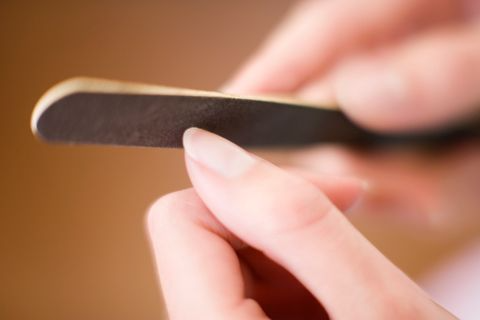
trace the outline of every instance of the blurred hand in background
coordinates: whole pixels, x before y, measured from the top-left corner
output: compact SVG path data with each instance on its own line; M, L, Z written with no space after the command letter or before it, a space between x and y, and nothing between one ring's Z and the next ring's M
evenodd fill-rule
M344 0L332 1L306 0L299 3L263 46L225 87L223 91L248 94L291 94L326 105L339 105L343 112L360 125L373 130L387 132L422 131L449 125L480 114L480 1L472 0L390 0L386 1L368 0L356 1ZM292 155L292 164L314 171L357 176L371 181L371 193L359 210L373 213L382 212L406 214L430 222L437 222L454 213L475 211L480 205L480 149L477 141L467 141L461 145L432 153L408 150L381 150L366 153L338 147L322 147Z

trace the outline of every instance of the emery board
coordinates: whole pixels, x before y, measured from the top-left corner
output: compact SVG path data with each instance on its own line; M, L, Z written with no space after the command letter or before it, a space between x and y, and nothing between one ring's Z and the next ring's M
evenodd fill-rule
M461 136L480 136L480 121L460 125L447 130L403 135L393 135L373 133L361 128L348 119L337 107L323 106L284 97L237 96L215 92L203 91L91 78L73 78L59 83L46 92L38 102L32 114L31 126L35 135L47 142L75 144L91 144L154 147L182 147L182 133L189 127L199 127L218 134L240 145L248 147L280 147L299 146L327 142L357 144L377 144L431 142L440 142Z

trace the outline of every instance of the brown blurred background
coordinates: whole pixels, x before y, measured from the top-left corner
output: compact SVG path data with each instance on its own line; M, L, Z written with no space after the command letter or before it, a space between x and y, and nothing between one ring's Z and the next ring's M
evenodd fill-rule
M0 319L161 319L165 317L144 227L144 214L150 203L160 195L189 186L180 150L53 146L34 140L29 128L30 113L36 101L49 86L67 77L85 75L203 89L216 89L259 44L292 2L288 0L191 1L28 1L2 0L0 4L0 218ZM381 221L375 223L359 220L355 224L389 257L411 276L419 276L458 247L477 230L473 227L469 230L444 234L421 232Z

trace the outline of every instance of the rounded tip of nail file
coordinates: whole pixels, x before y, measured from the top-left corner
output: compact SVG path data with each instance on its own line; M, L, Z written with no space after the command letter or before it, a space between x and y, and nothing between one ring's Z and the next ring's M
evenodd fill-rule
M287 97L247 96L239 96L213 92L84 77L68 79L52 87L40 99L34 109L31 120L31 127L34 134L46 142L77 144L94 144L151 147L181 147L182 134L188 127L199 127L221 135L242 146L275 147L297 146L325 142L336 142L357 144L408 141L412 142L443 138L446 132L421 135L390 136L373 133L359 127L349 120L336 106L321 106Z

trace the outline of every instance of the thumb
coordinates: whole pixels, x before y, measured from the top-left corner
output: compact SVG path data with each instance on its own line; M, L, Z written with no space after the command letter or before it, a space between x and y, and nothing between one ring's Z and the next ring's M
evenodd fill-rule
M324 305L331 318L382 319L438 318L446 313L432 302L418 287L374 248L348 221L317 187L303 179L288 173L261 159L252 156L234 144L213 134L197 129L188 129L184 136L187 166L191 180L199 196L219 221L244 241L263 252L273 260L291 272Z

